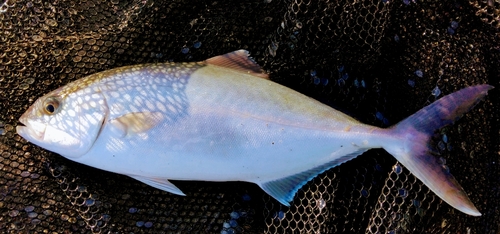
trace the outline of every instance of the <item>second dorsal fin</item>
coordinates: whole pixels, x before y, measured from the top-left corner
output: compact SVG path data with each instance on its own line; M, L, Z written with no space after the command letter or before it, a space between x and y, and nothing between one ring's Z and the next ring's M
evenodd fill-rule
M254 76L266 79L269 79L268 76L256 62L249 58L249 52L245 50L237 50L227 54L221 55L207 59L206 62L208 64L229 68L243 72L247 73Z

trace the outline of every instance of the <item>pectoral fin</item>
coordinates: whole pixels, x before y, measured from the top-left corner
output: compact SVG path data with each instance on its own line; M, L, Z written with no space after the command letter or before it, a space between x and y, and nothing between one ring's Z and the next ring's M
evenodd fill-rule
M160 178L152 178L144 177L133 175L134 176L130 175L129 176L141 182L158 189L182 196L186 195L178 188L166 179Z
M110 124L114 127L114 130L118 132L125 137L127 135L146 132L160 123L163 119L163 115L158 112L135 112L133 113L126 114L115 119L109 120Z
M285 206L289 206L295 195L298 190L309 181L318 175L329 169L341 164L352 159L366 151L366 149L362 149L355 152L351 153L339 158L332 161L328 163L306 171L293 175L279 179L262 183L257 183L265 192L277 200Z

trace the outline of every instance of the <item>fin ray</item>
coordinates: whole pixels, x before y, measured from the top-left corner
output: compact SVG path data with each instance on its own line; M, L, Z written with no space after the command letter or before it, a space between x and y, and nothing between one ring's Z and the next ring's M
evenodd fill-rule
M129 175L130 177L148 185L155 188L172 193L177 195L186 196L183 192L169 181L167 179L157 178L151 178L134 175Z
M238 50L233 52L218 56L207 59L205 63L209 64L229 68L243 72L247 73L260 78L269 79L268 76L256 62L249 57L249 52L245 50Z
M294 175L279 179L262 183L257 183L265 192L277 200L281 203L286 206L290 206L290 202L292 201L297 191L308 182L320 174L331 168L332 168L352 159L368 150L369 149L363 149L341 157L335 160L323 165L317 167Z

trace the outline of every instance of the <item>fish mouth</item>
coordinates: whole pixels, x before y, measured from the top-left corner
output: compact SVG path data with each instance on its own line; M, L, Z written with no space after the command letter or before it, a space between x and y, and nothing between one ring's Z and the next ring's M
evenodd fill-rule
M41 123L38 123L34 121L30 121L22 116L19 120L20 124L16 127L16 130L17 134L29 141L32 142L39 142L43 140L46 127L46 125Z

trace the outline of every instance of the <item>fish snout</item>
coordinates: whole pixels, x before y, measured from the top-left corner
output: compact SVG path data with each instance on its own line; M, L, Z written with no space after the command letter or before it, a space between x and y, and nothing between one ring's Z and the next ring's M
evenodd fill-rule
M26 113L19 119L19 121L21 125L16 126L16 132L22 137L31 142L38 142L43 140L46 127L46 124L40 123L33 121L31 121L27 118Z

